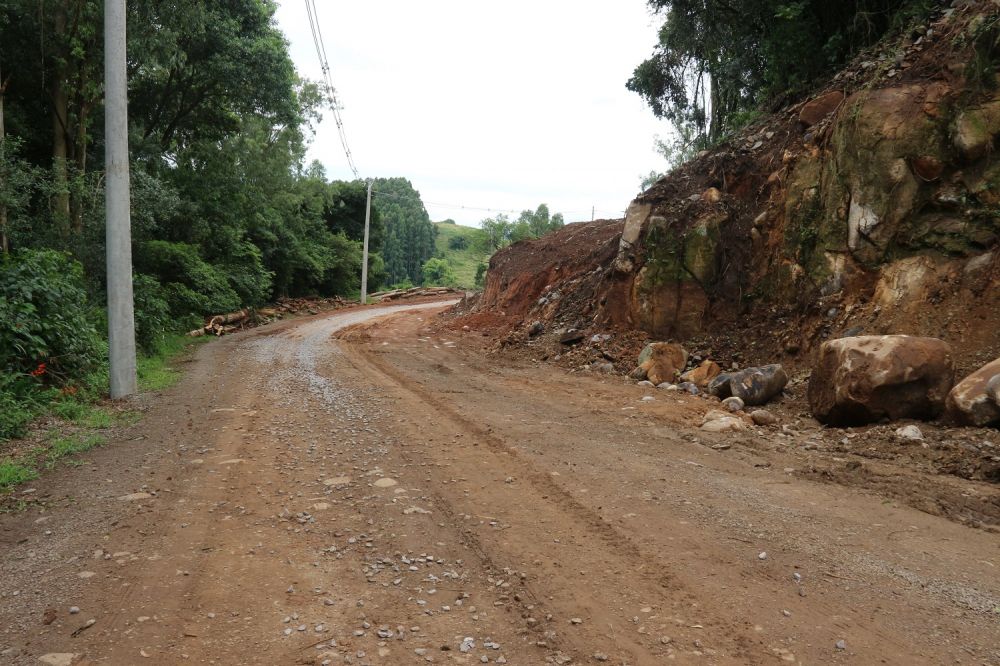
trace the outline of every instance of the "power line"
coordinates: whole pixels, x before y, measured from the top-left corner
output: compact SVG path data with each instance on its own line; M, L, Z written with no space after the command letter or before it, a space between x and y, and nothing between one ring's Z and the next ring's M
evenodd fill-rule
M534 209L528 208L524 208L519 210L484 207L461 204L447 203L432 201L426 201L421 199L421 203L425 206L432 206L451 209L493 213L507 213L515 215L519 215L526 210L531 211ZM374 193L383 198L402 200L408 200L410 197L388 192L383 192L376 189ZM593 211L556 211L556 213L564 216L589 214ZM623 216L625 211L614 212L603 210L598 210L595 212L616 216Z
M340 113L341 106L333 83L324 43L320 27L317 10L315 4L315 0L305 0L310 27L314 44L323 74L323 80L331 101L331 107L342 146L349 166L355 177L360 179L359 172L355 164L349 147L343 122Z

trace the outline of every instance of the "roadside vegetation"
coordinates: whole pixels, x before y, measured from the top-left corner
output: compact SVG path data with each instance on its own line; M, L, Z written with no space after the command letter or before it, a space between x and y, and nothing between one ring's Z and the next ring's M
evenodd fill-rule
M668 140L657 139L656 148L673 168L700 151L718 143L761 116L762 112L777 109L808 90L810 86L837 69L863 49L875 43L890 31L906 28L943 3L932 0L846 0L838 3L825 0L648 0L649 7L663 22L652 56L637 66L626 86L643 97L657 116L671 121L674 131ZM654 173L644 178L643 185L648 185L660 176Z
M135 314L143 386L157 389L171 380L171 370L161 362L178 345L173 336L201 325L207 316L268 303L280 297L359 295L367 183L330 180L320 164L305 162L306 148L328 98L319 86L298 76L289 57L287 41L276 25L274 0L230 3L183 0L167 5L149 0L128 2L129 93ZM103 3L90 0L48 2L1 0L0 103L0 442L22 436L31 421L73 400L89 404L103 397L107 380L105 292L103 85ZM374 184L368 284L372 292L393 280L424 280L423 264L434 255L434 230L416 190L403 178L380 178Z

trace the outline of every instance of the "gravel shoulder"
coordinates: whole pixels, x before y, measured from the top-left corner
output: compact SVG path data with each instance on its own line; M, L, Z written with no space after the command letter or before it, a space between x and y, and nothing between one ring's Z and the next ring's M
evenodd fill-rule
M114 441L31 485L37 501L27 510L0 516L0 656L5 663L36 664L43 655L68 655L73 664L190 663L416 664L421 663L792 663L1000 663L1000 536L912 508L886 494L808 478L792 454L758 441L735 438L718 450L693 427L705 407L693 398L659 395L646 402L642 390L616 379L581 376L526 362L494 363L471 332L443 332L428 325L440 304L356 310L297 320L222 339L198 350L182 383L152 400L144 419ZM970 497L990 487L953 478Z

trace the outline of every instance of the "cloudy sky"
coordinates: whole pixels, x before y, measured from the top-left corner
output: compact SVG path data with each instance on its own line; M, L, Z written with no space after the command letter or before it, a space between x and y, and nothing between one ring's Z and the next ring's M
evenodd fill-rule
M481 0L369 0L350 2L319 1L317 5L321 29L351 151L362 177L406 176L420 192L433 221L449 218L470 226L502 209L518 211L545 203L571 221L589 219L592 206L600 217L620 216L638 190L642 175L665 166L653 149L654 136L669 131L625 84L635 66L652 52L658 23L641 0L607 2L562 0L508 0L488 3ZM305 0L281 0L277 20L290 41L293 59L301 75L319 81L321 72L309 28ZM311 157L322 161L332 179L352 179L331 115L327 113L312 146Z

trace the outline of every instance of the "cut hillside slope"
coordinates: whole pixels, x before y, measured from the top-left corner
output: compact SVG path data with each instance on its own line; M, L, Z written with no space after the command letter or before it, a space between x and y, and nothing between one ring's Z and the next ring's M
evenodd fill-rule
M927 25L861 56L813 97L762 120L732 140L678 168L632 202L623 224L576 225L533 243L515 245L493 256L483 296L472 310L494 316L501 312L514 340L525 339L537 320L549 331L577 327L597 334L611 329L636 330L655 338L681 340L723 362L804 364L822 341L849 333L903 333L941 337L956 346L959 369L970 370L1000 354L1000 156L995 149L1000 130L1000 92L980 85L984 55L975 46L1000 30L997 4L982 0L940 13Z

